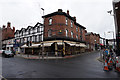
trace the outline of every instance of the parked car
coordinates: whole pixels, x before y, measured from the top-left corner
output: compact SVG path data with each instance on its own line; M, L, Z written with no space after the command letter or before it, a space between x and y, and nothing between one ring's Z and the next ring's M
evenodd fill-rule
M0 50L0 54L2 54L4 50Z
M3 50L2 56L5 57L14 57L14 53L13 55L12 51L9 51L5 50L4 52Z

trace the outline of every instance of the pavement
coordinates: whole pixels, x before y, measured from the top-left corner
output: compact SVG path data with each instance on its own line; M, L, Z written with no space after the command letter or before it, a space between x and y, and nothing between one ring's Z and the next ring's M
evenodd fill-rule
M99 57L98 56L97 60L104 63L104 62L103 58ZM118 61L120 64L120 56L116 56L118 57Z
M21 57L27 59L63 59L76 57L81 55L93 53L91 52L84 52L86 53L82 53L73 55L67 55L63 57L61 56L45 56L43 57L40 55L41 56L37 55L33 55L21 54L17 54L14 56ZM92 52L96 52L98 51L94 51Z

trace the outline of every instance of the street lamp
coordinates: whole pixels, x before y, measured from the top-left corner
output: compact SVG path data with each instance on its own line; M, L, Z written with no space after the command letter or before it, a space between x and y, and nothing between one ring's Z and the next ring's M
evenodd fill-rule
M44 47L43 38L42 40L42 58L44 58ZM44 17L43 20L43 28L42 31L43 29L42 35L42 39L43 37L44 31ZM43 12L43 17L44 15L44 9L42 7L41 9Z
M112 48L115 48L115 44L114 35L114 31L108 31L108 33L113 33L113 37L114 45L113 44L114 47Z

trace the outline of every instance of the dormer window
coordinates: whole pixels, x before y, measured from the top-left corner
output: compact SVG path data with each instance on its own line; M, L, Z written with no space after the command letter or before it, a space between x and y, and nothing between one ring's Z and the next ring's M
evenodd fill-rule
M52 18L50 18L49 21L49 25L52 25Z

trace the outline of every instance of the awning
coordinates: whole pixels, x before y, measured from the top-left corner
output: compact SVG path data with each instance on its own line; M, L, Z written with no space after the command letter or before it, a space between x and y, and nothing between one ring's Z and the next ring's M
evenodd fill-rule
M28 48L28 47L25 43L22 47L21 45L21 48Z
M6 47L13 47L13 45L6 45Z
M56 43L59 45L63 45L65 43L59 42Z
M44 43L43 45L47 47L52 46L50 45L54 43L52 43Z
M104 44L99 44L102 46L104 46Z
M71 43L66 43L69 44L71 46L75 46L77 44Z
M32 44L32 46L30 46L30 48L37 47L42 44Z
M80 47L87 47L85 44L81 43L80 42Z
M77 47L81 46L79 45L81 44L76 44Z

